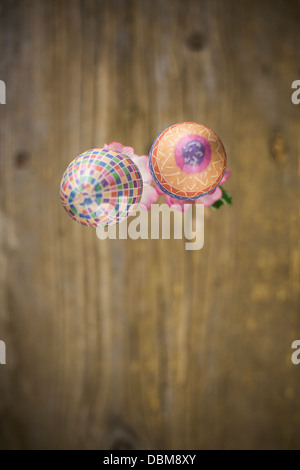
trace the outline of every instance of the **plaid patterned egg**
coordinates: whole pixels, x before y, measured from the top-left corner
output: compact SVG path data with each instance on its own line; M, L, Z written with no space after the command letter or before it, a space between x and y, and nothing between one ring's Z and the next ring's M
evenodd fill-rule
M64 208L74 220L84 225L101 226L114 225L130 215L137 207L141 198L143 187L142 177L138 168L134 162L125 155L113 150L97 148L84 152L73 160L69 165L63 175L60 188L60 196Z
M156 184L163 192L172 197L182 200L193 200L205 195L214 190L222 180L226 167L226 153L223 144L217 135L207 127L193 122L184 122L174 125L168 128L161 133L154 142L150 151L149 160L149 167L153 178Z

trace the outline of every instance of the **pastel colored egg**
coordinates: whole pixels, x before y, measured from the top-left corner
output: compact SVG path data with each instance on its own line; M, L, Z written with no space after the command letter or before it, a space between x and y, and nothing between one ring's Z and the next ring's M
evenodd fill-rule
M203 125L191 122L184 122L174 125L168 128L161 133L154 142L151 148L149 156L149 167L155 183L163 192L174 198L185 200L193 200L205 195L214 190L220 183L226 168L226 153L223 145L219 137L212 131Z
M143 184L141 173L135 163L125 155L110 149L96 148L85 152L74 159L69 165L63 175L60 190L60 196L64 208L74 220L84 225L101 226L113 225L128 217L137 207L141 199Z

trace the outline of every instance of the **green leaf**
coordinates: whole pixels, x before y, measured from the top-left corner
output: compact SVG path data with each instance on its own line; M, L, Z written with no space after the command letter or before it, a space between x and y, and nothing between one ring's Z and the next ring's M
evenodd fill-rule
M232 196L230 195L229 194L223 187L221 187L222 193L222 199L224 199L225 203L225 204L230 205L232 205Z
M223 205L232 205L232 196L230 196L228 192L221 186L220 185L221 192L222 190L222 195L221 199L220 199L210 206L215 210L217 210Z

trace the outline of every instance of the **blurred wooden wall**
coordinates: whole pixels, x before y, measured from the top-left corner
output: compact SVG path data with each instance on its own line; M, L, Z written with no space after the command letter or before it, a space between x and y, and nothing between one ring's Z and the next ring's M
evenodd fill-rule
M300 338L300 248L299 244L300 108L291 103L291 82L300 78L300 1L200 0L42 0L0 1L0 77L7 85L7 105L0 105L0 339L6 341L7 365L0 365L0 448L188 449L233 448L300 448L300 367L291 363L291 342ZM218 213L206 210L204 249L185 252L183 240L100 241L93 230L76 225L61 208L59 197L59 182L67 163L84 150L115 140L134 147L139 154L147 154L156 135L171 124L186 120L204 123L220 135L227 150L232 177L225 185L235 200L232 208L223 207Z

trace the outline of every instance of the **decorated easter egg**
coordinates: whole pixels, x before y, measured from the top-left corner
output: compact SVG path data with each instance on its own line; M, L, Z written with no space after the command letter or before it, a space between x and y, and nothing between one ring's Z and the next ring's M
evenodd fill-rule
M69 165L63 175L60 190L60 195L63 206L69 215L75 220L83 225L104 226L116 224L131 214L137 207L141 198L143 187L142 177L136 164L128 157L114 150L97 148L84 152L73 160Z
M226 153L223 145L219 137L212 131L203 125L191 122L183 122L172 126L163 131L154 142L151 148L149 156L149 167L155 183L162 191L172 197L183 200L193 200L205 195L215 189L221 181L226 168Z

